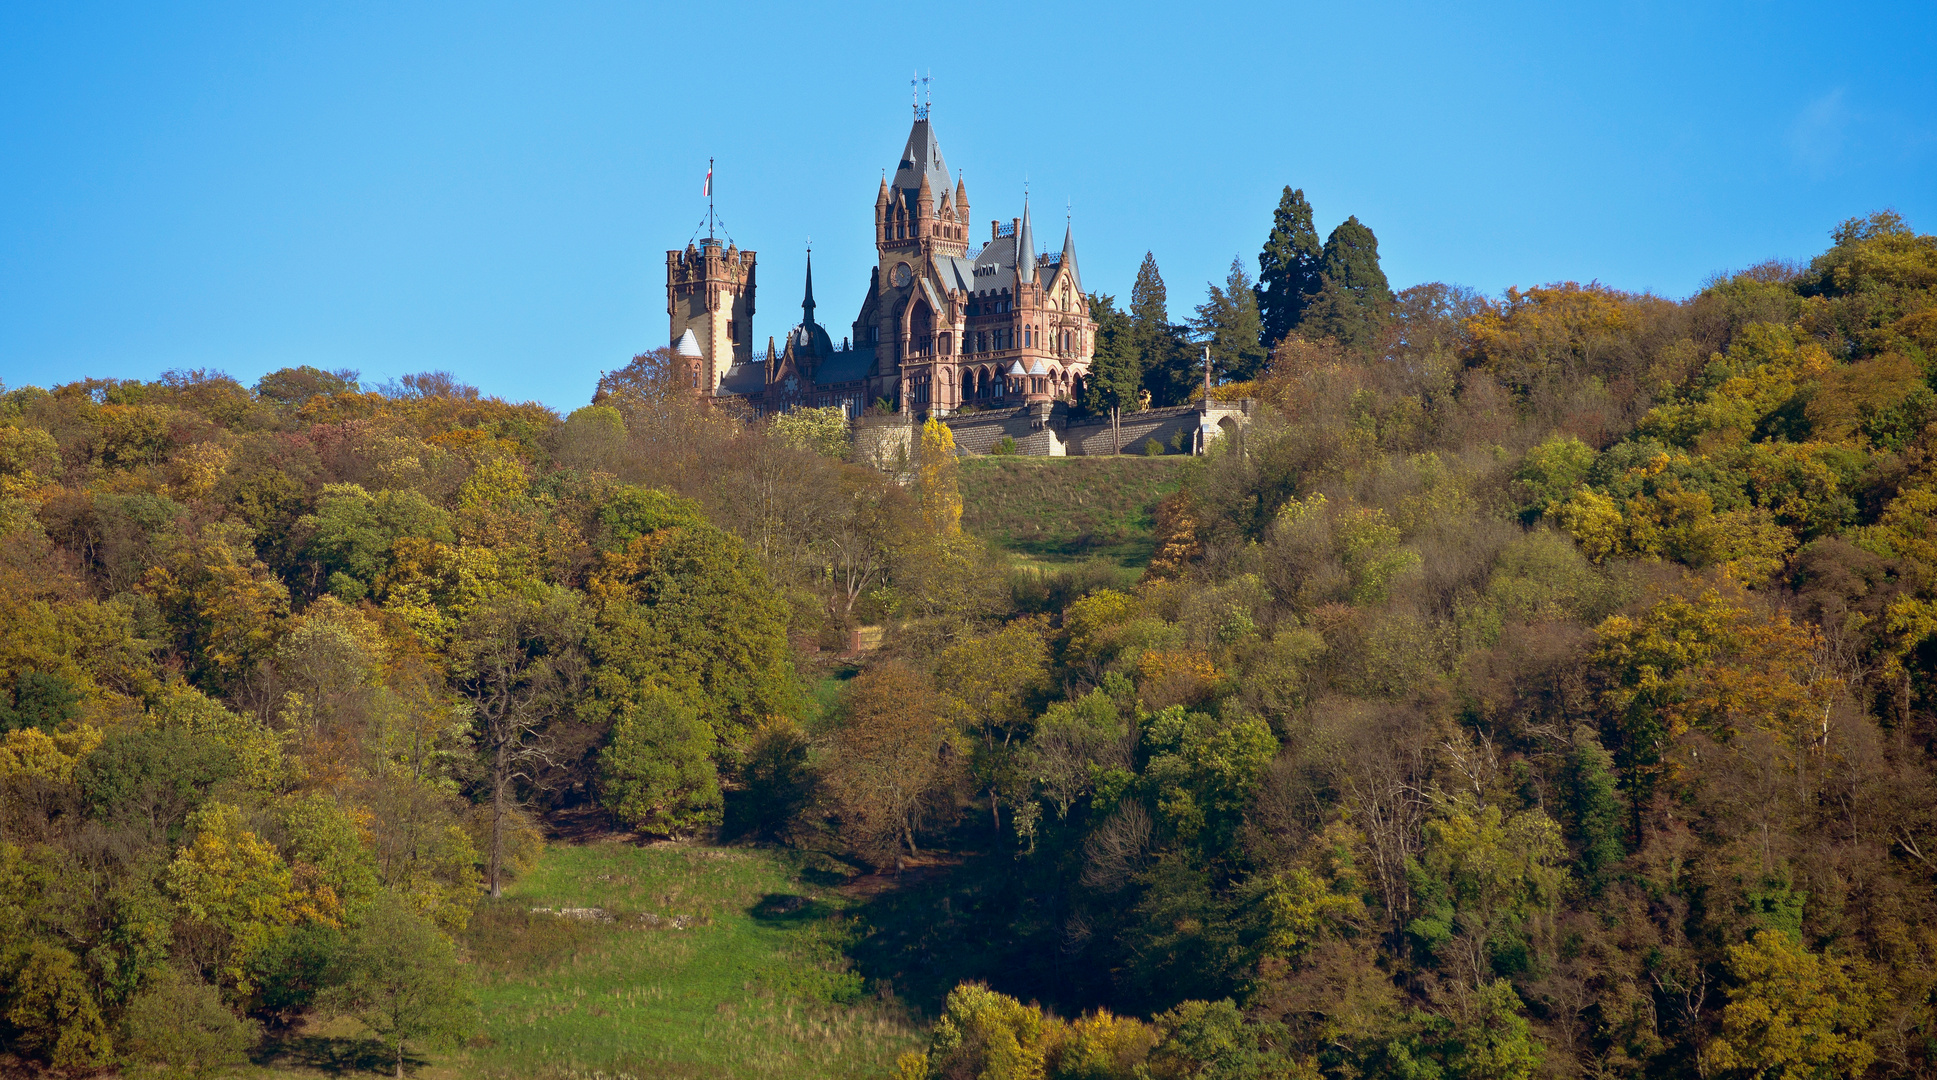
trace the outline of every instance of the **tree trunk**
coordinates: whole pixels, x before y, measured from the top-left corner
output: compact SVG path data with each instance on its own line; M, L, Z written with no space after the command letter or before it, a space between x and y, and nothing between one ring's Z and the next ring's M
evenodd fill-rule
M996 790L991 786L990 793L991 809L995 832L999 836L1001 828L999 809Z
M396 1080L403 1080L405 1073L404 1044L400 1041L397 1048L397 1057L395 1073Z
M509 745L501 741L494 754L492 785L492 825L488 863L489 895L494 899L501 898L501 874L503 839L503 822L505 814L505 789L508 783L509 761Z

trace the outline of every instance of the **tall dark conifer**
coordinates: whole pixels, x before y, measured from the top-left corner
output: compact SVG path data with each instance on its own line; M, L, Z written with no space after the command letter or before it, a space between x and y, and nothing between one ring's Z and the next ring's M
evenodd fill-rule
M1197 307L1191 326L1209 344L1214 371L1224 379L1245 380L1254 378L1263 372L1267 352L1261 343L1260 319L1255 291L1241 260L1234 257L1223 289L1211 283L1206 301Z
M1307 337L1332 337L1345 347L1363 350L1375 346L1395 300L1379 263L1376 235L1354 216L1339 225L1327 239L1323 251L1321 288L1309 304L1299 330Z
M1140 386L1141 370L1133 339L1131 319L1114 305L1114 297L1096 292L1090 295L1090 311L1097 324L1094 350L1088 376L1083 385L1082 405L1092 413L1106 414L1113 409L1135 409Z
M1152 252L1146 252L1132 289L1129 313L1134 344L1141 350L1163 336L1169 325L1167 307L1167 290Z
M1188 327L1170 324L1167 309L1167 291L1153 255L1147 252L1132 290L1130 312L1132 339L1141 372L1143 387L1151 393L1153 404L1160 407L1179 404L1190 399L1200 380Z
M1312 208L1301 191L1286 187L1274 216L1274 225L1259 256L1260 274L1255 290L1262 328L1260 344L1268 351L1294 329L1303 318L1307 302L1319 290L1322 247L1314 229Z

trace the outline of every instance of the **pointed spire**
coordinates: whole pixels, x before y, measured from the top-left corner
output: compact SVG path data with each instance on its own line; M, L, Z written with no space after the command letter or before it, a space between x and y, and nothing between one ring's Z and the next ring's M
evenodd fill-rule
M954 205L959 220L965 224L969 222L969 202L966 194L963 173L957 172L957 184L954 195Z
M811 247L807 255L805 292L803 302L803 326L810 326L815 324L814 313L816 305L814 300L812 288L811 253Z
M933 212L935 205L934 197L929 172L924 171L921 178L921 182L917 198L918 214L925 215Z
M1036 263L1029 205L1025 196L1025 207L1016 238L1016 280L1020 283L1032 283L1036 281Z
M884 169L877 199L877 207L882 207L886 206L889 200L889 190Z
M1062 251L1059 272L1068 274L1075 289L1080 293L1082 289L1073 239L1073 225L1066 225L1066 233Z

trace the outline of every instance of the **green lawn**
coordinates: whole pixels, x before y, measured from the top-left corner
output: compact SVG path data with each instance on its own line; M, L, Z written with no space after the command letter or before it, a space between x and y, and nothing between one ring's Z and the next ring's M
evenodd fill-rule
M419 1061L416 1076L497 1078L688 1077L751 1078L882 1077L899 1053L918 1047L923 1038L898 1005L873 998L841 954L857 925L836 886L842 875L803 867L800 855L765 850L681 845L642 847L617 842L551 848L535 870L507 888L504 900L481 906L463 942L477 970L484 1030L469 1048ZM383 1067L378 1058L354 1051L353 1039L312 1036L290 1041L264 1076L345 1075ZM533 912L532 908L602 908L613 921L587 921Z
M1054 569L1101 561L1124 569L1144 567L1154 551L1154 509L1160 498L1180 487L1191 458L1176 456L1151 458L1130 455L1085 457L973 457L960 460L959 482L964 505L963 528L971 534L1010 553L1018 565Z

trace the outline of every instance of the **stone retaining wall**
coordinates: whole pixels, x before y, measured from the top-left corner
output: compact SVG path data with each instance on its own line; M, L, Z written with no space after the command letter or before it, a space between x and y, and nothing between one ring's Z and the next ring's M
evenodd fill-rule
M1062 456L1066 452L1061 432L1066 408L1060 404L1041 403L1017 407L956 414L943 418L951 430L958 448L968 454L987 455L1004 436L1015 439L1018 454L1037 456Z
M1166 454L1191 452L1193 434L1200 424L1202 414L1196 404L1123 413L1120 418L1121 447L1124 454L1142 454L1147 440L1155 437L1163 446ZM1110 455L1113 449L1113 435L1108 417L1086 417L1068 424L1065 436L1069 455ZM1174 449L1170 441L1180 431L1184 433L1183 451Z

